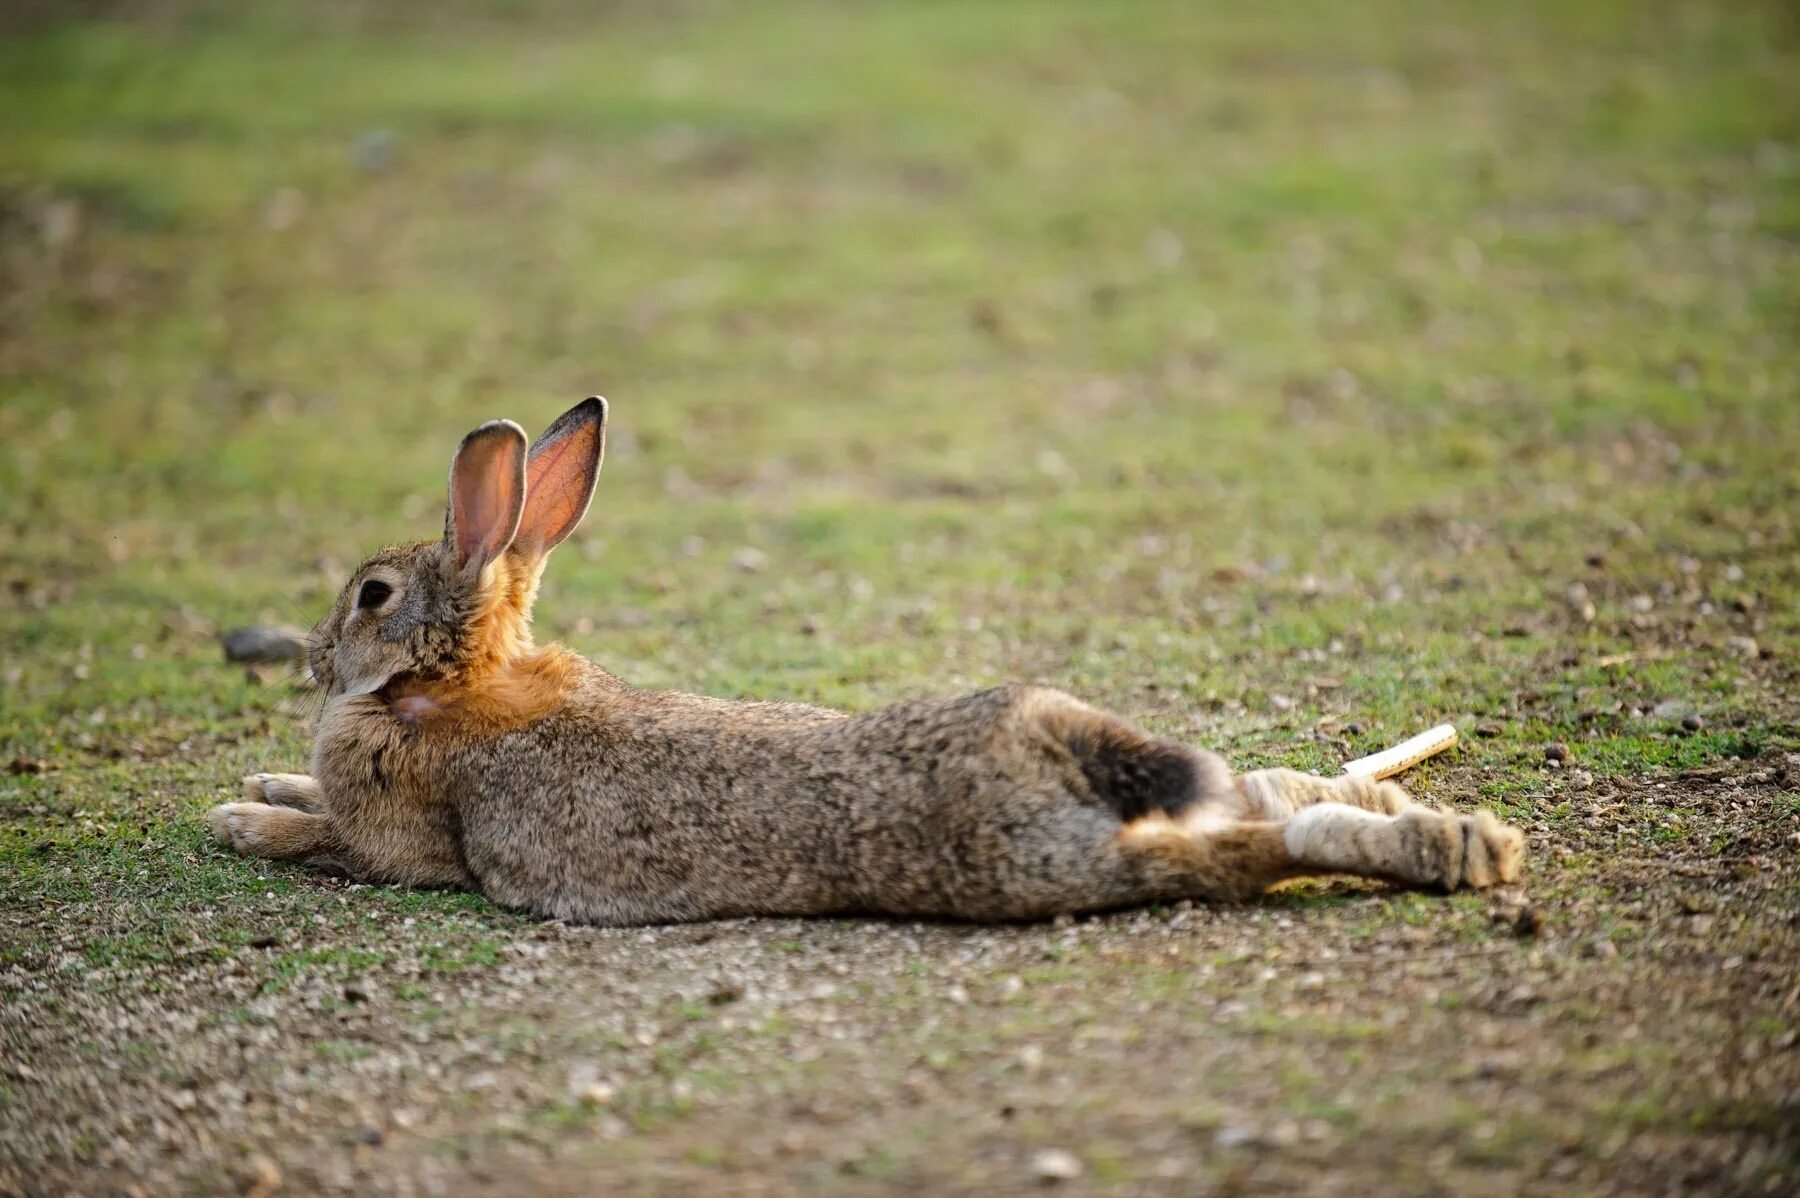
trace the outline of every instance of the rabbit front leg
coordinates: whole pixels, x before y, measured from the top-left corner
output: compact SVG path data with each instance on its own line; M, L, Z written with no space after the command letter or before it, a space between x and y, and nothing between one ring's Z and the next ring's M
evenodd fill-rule
M333 845L328 823L323 816L286 806L274 806L260 802L237 802L217 805L207 813L207 824L218 840L229 845L241 855L256 856L277 860L310 861L330 855Z
M259 773L242 778L243 802L220 804L207 813L207 823L215 837L241 855L300 862L323 872L346 877L353 874L323 812L323 791L310 775Z
M292 808L314 814L322 814L323 795L319 784L311 775L261 772L245 776L241 783L244 797L247 801Z

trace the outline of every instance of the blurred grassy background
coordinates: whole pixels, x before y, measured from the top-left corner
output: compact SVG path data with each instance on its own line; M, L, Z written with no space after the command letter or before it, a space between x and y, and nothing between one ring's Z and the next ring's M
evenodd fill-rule
M368 546L432 534L448 450L474 421L504 413L535 427L592 390L614 401L612 452L592 517L553 571L542 610L548 627L637 681L858 704L1023 675L1069 684L1146 715L1145 685L1283 734L1340 708L1399 724L1504 703L1523 667L1579 649L1601 656L1641 639L1628 598L1698 585L1716 603L1697 640L1722 641L1731 594L1793 597L1800 127L1791 17L1778 5L1258 6L1116 4L380 6L126 4L115 20L23 23L0 46L5 291L0 362L8 752L119 751L199 723L237 726L259 698L210 662L216 624L313 616ZM1730 664L1683 655L1684 680L1751 718ZM1593 627L1562 619L1565 586L1586 577L1603 601ZM1766 602L1771 645L1793 634L1792 603ZM1348 683L1310 700L1296 674Z
M245 994L297 996L278 1015L295 1053L334 1045L345 978L381 978L397 997L362 1034L381 1042L445 1016L478 1041L520 1001L494 963L538 932L463 895L343 894L303 872L223 856L198 824L240 771L302 762L310 732L290 687L220 663L218 633L243 622L312 621L368 548L434 534L449 454L467 427L502 414L535 429L589 392L613 401L609 457L591 515L549 573L539 622L634 683L861 707L1018 678L1051 682L1235 759L1324 769L1445 718L1482 733L1413 778L1433 800L1487 800L1532 831L1535 901L1612 954L1462 956L1494 935L1484 901L1369 900L1327 888L1201 927L1190 960L1121 940L1134 965L1070 952L1054 929L1021 930L1005 943L1041 963L1006 1026L1056 1045L1156 1016L1172 1038L1202 1036L1221 1072L1170 1081L1154 1037L1055 1066L1095 1072L1089 1103L1142 1116L1115 1135L1078 1108L1037 1118L1128 1179L1199 1087L1227 1112L1276 1087L1255 1118L1315 1118L1295 1060L1380 1102L1326 1111L1364 1178L1434 1165L1387 1122L1404 1113L1425 1143L1467 1145L1486 1082L1443 1076L1442 1046L1475 1030L1511 1042L1513 1009L1480 989L1557 996L1532 1021L1543 1059L1512 1068L1525 1103L1465 1161L1464 1189L1495 1167L1553 1170L1546 1135L1594 1178L1679 1156L1697 1169L1777 1170L1731 1137L1792 1128L1775 1074L1693 1096L1730 1037L1791 1029L1753 974L1792 957L1794 874L1742 870L1793 831L1800 798L1778 768L1745 792L1718 780L1798 749L1795 650L1800 641L1800 36L1782 3L868 3L164 3L9 6L0 23L0 758L0 906L9 1052L82 1078L97 1015L148 1003L216 1005L206 1029L257 1025ZM887 1041L863 1111L898 1177L969 1163L984 1115L895 1095L917 1046ZM1439 937L1439 979L1393 998L1370 976L1348 993L1358 1050L1267 962L1298 937L1305 963L1349 958L1390 933ZM0 1081L0 1125L84 1168L131 1117L62 1081L33 1091ZM962 942L948 931L914 949L890 1023L937 1022ZM995 1023L971 1006L932 1069L998 1108ZM1563 1067L1675 978L1692 1004L1573 1082ZM770 1041L694 1041L725 1095L794 1049L774 1015ZM581 1122L526 1035L493 1051L544 1091L521 1101L563 1130ZM142 1047L109 1077L156 1100L195 1036ZM811 953L888 952L876 931L810 926L791 967L813 986ZM1254 1012L1303 1012L1262 1038L1210 1020L1223 995L1268 985ZM349 1133L293 1120L262 1142L309 1185L308 1144ZM1675 892L1717 872L1740 903L1728 936ZM489 1127L490 1113L451 1084L431 1136ZM693 1108L647 1065L639 1103L658 1119ZM592 947L571 939L556 985L594 993ZM312 1059L310 1102L357 1100L338 1075ZM611 1061L617 1052L548 1015L539 1030ZM200 1152L177 1163L220 1186L229 1166ZM451 960L462 1007L423 984ZM766 1130L759 1101L707 1108Z

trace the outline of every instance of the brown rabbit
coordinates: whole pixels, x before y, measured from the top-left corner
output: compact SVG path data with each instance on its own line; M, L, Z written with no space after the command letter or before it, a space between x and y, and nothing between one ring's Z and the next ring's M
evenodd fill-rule
M476 888L498 903L565 920L625 925L741 915L873 912L1004 921L1178 899L1245 899L1295 875L1342 872L1448 889L1511 882L1521 871L1523 836L1485 812L1462 816L1416 805L1394 784L1268 769L1234 777L1219 756L1149 735L1054 689L1012 686L852 716L799 704L730 701L634 688L565 648L534 646L529 619L545 559L586 514L602 456L606 403L596 396L563 414L532 447L516 423L493 421L470 432L454 457L443 540L384 550L362 563L313 637L310 667L327 697L308 775L256 774L244 780L247 801L217 805L207 817L215 833L242 853L330 866L371 882Z

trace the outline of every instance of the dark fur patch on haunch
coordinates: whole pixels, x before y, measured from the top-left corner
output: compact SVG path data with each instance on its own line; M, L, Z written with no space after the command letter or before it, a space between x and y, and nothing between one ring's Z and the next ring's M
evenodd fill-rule
M1149 738L1129 728L1098 723L1085 728L1070 729L1066 741L1096 797L1115 810L1124 823L1155 813L1175 816L1199 799L1200 780L1194 754L1185 747Z

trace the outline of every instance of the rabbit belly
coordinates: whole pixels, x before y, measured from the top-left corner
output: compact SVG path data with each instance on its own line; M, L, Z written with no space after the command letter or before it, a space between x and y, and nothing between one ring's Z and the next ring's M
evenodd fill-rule
M845 909L842 892L818 857L820 823L828 819L829 803L795 791L791 754L775 738L672 735L651 723L614 727L571 752L569 738L518 737L470 765L457 780L464 859L481 888L493 901L555 918L603 924L676 922L750 914L819 914Z
M494 901L558 918L599 923L667 922L750 914L799 915L851 911L992 918L1120 901L1115 882L1094 876L1122 825L1145 814L1174 816L1231 782L1213 756L1154 738L1056 691L1014 686L946 701L909 703L857 717L770 719L766 708L745 709L755 719L734 723L731 705L680 705L540 728L492 744L457 780L465 862Z

